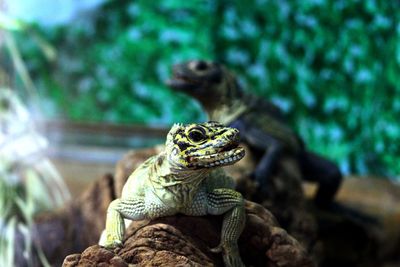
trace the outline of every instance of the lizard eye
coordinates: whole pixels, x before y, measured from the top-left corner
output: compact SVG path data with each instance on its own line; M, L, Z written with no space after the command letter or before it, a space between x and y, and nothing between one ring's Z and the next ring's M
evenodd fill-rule
M197 128L191 129L188 135L189 139L195 142L199 142L205 140L206 138L204 131L204 130Z
M208 66L209 67L207 62L202 60L198 60L200 61L193 61L189 63L189 68L194 71L202 72L208 70Z
M196 61L195 69L201 71L203 71L207 69L208 68L208 64L204 61L198 61L197 63Z

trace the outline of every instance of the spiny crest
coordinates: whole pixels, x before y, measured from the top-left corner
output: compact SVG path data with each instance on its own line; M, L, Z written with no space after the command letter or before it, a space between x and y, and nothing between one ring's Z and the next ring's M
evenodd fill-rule
M221 94L220 97L231 101L236 99L240 99L243 95L243 91L238 82L235 75L224 67L223 70L223 78L222 83L220 83L217 89L218 90L219 90Z
M184 124L180 123L174 123L167 135L166 144L167 146L173 144L174 142L175 135L185 127Z

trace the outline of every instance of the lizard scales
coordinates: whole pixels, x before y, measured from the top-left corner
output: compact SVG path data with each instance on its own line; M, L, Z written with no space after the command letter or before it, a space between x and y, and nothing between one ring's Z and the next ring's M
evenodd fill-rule
M125 229L124 218L133 220L152 219L160 217L174 215L179 213L192 216L215 215L224 215L220 245L210 251L223 253L223 259L226 266L244 266L240 257L237 242L245 224L244 200L241 195L233 189L233 180L220 167L233 164L243 158L245 149L238 147L239 133L237 129L224 126L216 121L197 124L175 124L168 133L166 143L165 150L159 154L148 159L133 172L124 186L121 197L110 203L107 213L106 229L99 243L103 246L110 248L121 246Z

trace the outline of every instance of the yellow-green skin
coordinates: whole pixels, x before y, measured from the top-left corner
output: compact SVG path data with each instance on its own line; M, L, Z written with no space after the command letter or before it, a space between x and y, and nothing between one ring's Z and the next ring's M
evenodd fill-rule
M237 191L233 190L234 182L220 167L235 163L244 156L244 149L237 146L239 138L237 129L224 126L214 121L200 124L175 124L168 134L165 151L148 159L131 174L123 189L121 198L114 200L109 206L107 213L105 236L100 241L100 245L109 248L121 246L125 229L124 218L132 220L154 219L155 218L174 215L179 213L191 216L216 215L224 215L220 245L210 251L217 252L222 252L225 266L244 266L240 257L237 242L245 224L244 198Z

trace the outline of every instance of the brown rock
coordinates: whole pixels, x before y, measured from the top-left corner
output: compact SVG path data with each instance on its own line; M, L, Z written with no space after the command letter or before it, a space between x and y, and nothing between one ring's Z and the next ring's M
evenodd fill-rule
M81 258L81 254L73 254L69 255L64 259L63 266L68 267L76 266L79 262L79 261Z
M111 258L120 257L126 264L137 264L137 266L223 266L221 254L212 254L208 249L218 245L221 232L222 216L209 216L195 217L178 215L170 217L159 218L147 224L143 221L133 222L128 228L123 248L106 253L103 248L96 246L90 247L83 252L79 261L73 265L66 265L65 260L63 266L80 266L84 263L91 264L109 263ZM278 227L275 218L266 210L256 203L246 201L247 222L243 233L239 240L239 245L243 261L250 266L298 266L313 266L303 247L282 229Z
M111 251L103 248L97 245L95 245L88 248L81 254L73 254L66 257L63 262L62 266L69 267L78 266L83 267L87 267L91 266L96 267L104 267L108 266L115 267L128 267L128 265L121 257L117 256Z
M318 219L318 237L316 247L319 252L320 262L328 266L382 266L383 262L399 262L398 253L400 246L399 230L400 214L398 210L399 188L380 180L364 179L346 179L338 198L340 202L354 208L371 214L379 220L377 225L340 213L324 212L306 209L302 191L298 189L296 179L291 180L292 193L285 196L284 185L279 181L288 175L296 176L296 165L290 158L282 161L282 169L272 181L277 193L274 201L260 198L264 206L268 208L284 222L283 228L298 240L302 240L302 244L310 244L315 235L314 214ZM106 210L110 201L118 196L125 181L132 171L147 158L159 152L158 148L140 150L126 155L118 165L116 172L116 182L109 174L98 180L80 197L63 209L53 213L40 216L37 220L35 241L40 243L51 264L58 267L66 255L82 251L89 246L97 243L101 231L104 227ZM216 217L177 217L161 218L159 223L181 232L185 239L179 239L182 244L186 242L198 251L193 255L203 255L195 258L179 254L180 251L159 251L160 248L137 247L135 255L128 251L119 258L111 258L107 264L126 264L132 258L145 265L145 259L152 259L152 263L157 264L161 262L167 257L185 267L190 263L202 262L204 266L209 261L218 265L222 262L220 255L210 254L206 248L215 246L219 239L221 220ZM249 225L243 233L240 242L241 252L246 258L246 264L254 259L264 259L266 263L258 261L256 266L273 266L277 262L282 265L289 264L285 260L295 258L302 253L292 253L290 249L293 245L285 232L273 229L276 224L275 219L258 204L247 209ZM242 192L249 197L256 198L253 182L247 177L254 165L247 158L226 169L242 184ZM64 266L77 266L81 258L76 255L65 259ZM169 237L170 233L161 227L153 231ZM128 229L132 231L144 224L144 222L136 222ZM136 233L140 234L149 227L154 227L157 223L153 222ZM266 222L268 226L264 228L257 226ZM137 236L129 231L126 236ZM131 238L126 241L133 246ZM148 237L146 242L151 243L152 239ZM279 242L284 239L288 244ZM278 202L282 195L284 200Z

